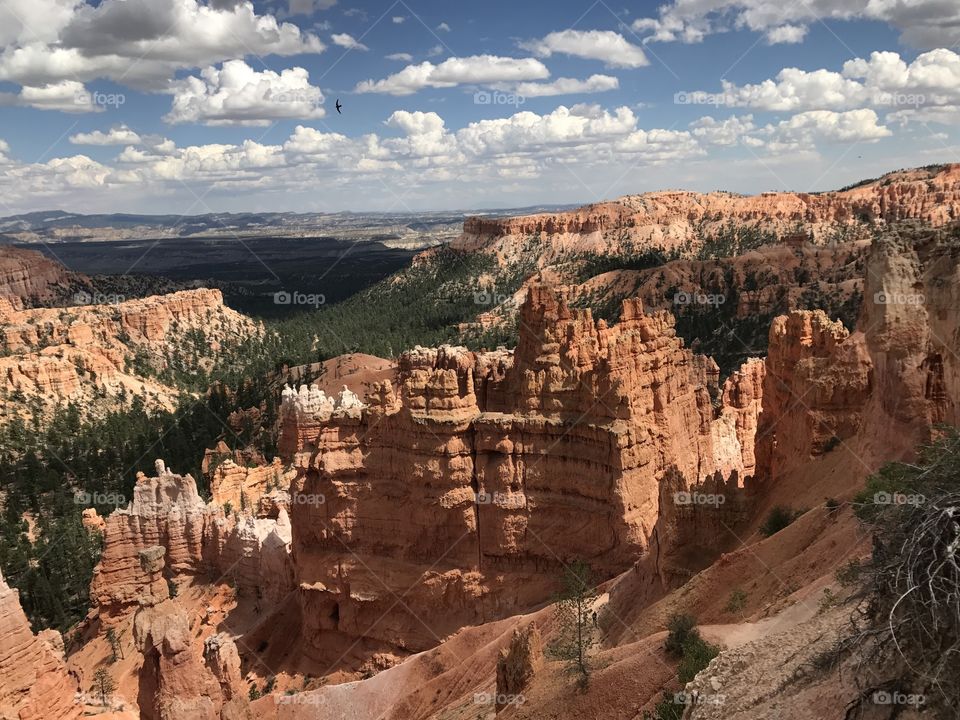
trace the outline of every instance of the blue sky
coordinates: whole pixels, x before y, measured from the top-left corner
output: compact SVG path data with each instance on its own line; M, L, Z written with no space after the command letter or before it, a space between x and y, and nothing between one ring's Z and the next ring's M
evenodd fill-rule
M74 211L195 213L236 210L380 210L465 209L587 202L664 188L739 191L828 189L901 167L956 160L960 106L960 3L944 0L819 0L798 4L759 0L725 0L619 4L568 0L547 3L302 0L251 3L232 0L0 0L0 215L54 207Z

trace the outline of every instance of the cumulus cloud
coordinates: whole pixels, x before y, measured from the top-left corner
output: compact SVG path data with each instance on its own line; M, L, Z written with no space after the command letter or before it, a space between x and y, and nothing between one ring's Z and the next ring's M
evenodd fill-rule
M520 43L521 47L541 57L549 57L555 53L602 61L609 67L635 68L648 65L649 61L641 48L628 42L623 36L616 32L593 30L589 31L566 30L551 33L541 39Z
M104 104L96 102L98 98L87 90L82 83L72 80L64 80L39 86L26 86L22 87L19 95L12 99L12 104L20 105L45 110L54 110L70 113L104 112Z
M690 125L693 137L709 145L728 146L733 146L743 142L749 145L753 145L751 134L756 128L754 124L752 114L743 116L732 116L721 121L709 116L702 117Z
M121 125L112 128L105 133L99 130L88 133L78 133L69 137L69 142L72 144L101 146L122 145L138 145L141 141L139 134L129 128L125 125Z
M883 22L900 31L902 43L922 49L953 45L960 40L960 5L950 0L810 0L806 2L783 2L779 0L713 0L709 2L691 2L687 0L675 0L660 7L657 17L637 19L632 26L635 31L647 34L646 41L699 43L706 35L741 28L763 33L769 43L794 43L802 40L810 25L819 21L865 19Z
M198 122L210 125L267 125L271 120L319 118L326 113L320 105L325 100L319 88L310 85L308 71L299 67L285 69L279 74L270 70L256 71L243 60L234 60L223 63L221 70L211 66L203 70L200 77L191 76L175 84L171 111L163 118L170 123Z
M517 84L513 90L519 95L526 97L536 97L583 93L594 93L614 90L619 87L619 80L615 77L606 75L596 74L584 80L572 78L560 78L548 83L538 83L530 82Z
M437 27L437 31L446 32L450 32L451 30L450 26L445 22L441 22Z
M960 104L960 55L948 49L937 49L920 55L909 64L894 52L873 52L869 59L856 58L845 63L840 72L823 69L808 71L792 68L782 69L775 78L741 86L724 81L720 99L727 104L777 112L829 109L842 110L863 107L891 110L905 107L946 106Z
M415 65L410 65L380 81L368 80L359 83L354 90L360 93L382 93L394 95L410 95L425 87L446 88L464 84L490 85L544 79L549 76L549 70L539 61L532 58L520 59L487 55L480 55L460 58L452 57L436 65L428 61Z
M40 86L68 79L82 82L102 77L141 88L161 89L177 70L204 66L247 55L289 55L322 51L324 46L315 35L301 31L295 24L278 21L273 15L258 15L249 0L232 4L205 5L196 0L105 0L97 5L79 0L6 0L0 8L1 28L0 79L28 86Z
M367 51L369 48L355 39L351 35L344 33L334 34L330 37L335 45L351 50Z
M764 130L764 134L769 137L767 144L768 149L779 152L788 149L808 148L815 145L818 140L847 143L856 142L872 142L891 135L891 131L884 126L878 124L878 115L872 109L860 109L843 112L820 110L800 113L775 125L769 125Z

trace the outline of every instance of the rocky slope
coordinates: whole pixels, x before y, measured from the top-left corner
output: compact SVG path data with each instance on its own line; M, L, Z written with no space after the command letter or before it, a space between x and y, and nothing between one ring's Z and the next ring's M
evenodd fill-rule
M224 306L220 291L204 289L180 292L105 305L88 305L57 308L17 309L0 297L0 326L4 351L0 359L0 396L5 400L0 420L26 416L38 409L44 415L69 402L76 402L85 413L96 407L97 397L107 406L119 396L144 395L148 407L171 407L179 393L172 380L161 381L158 376L177 364L180 371L208 369L219 354L225 353L242 339L260 331L258 324Z
M58 632L49 629L35 636L21 607L17 591L9 587L0 575L0 717L22 720L66 720L80 717L83 709L76 697L79 689L76 680L68 674L64 661L63 640Z

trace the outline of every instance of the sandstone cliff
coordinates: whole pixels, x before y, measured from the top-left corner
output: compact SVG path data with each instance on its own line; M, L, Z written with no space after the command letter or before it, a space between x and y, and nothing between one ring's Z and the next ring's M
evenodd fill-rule
M158 459L156 478L138 474L133 499L129 506L111 513L105 520L103 553L91 586L91 599L104 624L118 621L139 605L151 604L144 599L167 597L167 581L175 584L208 572L223 581L230 581L247 590L260 593L271 602L278 601L293 589L291 564L289 560L290 526L286 511L282 506L272 518L231 513L228 517L217 503L206 504L199 495L193 477L174 474ZM148 572L142 554L159 548L164 573Z
M21 720L49 720L72 719L80 717L83 709L75 697L79 689L75 678L68 675L64 662L63 642L58 632L49 629L34 636L27 618L20 605L18 591L10 588L0 575L0 717Z
M155 378L170 367L175 356L188 365L196 358L195 370L209 369L217 355L244 338L260 331L257 324L224 306L220 291L201 289L105 305L18 310L9 305L0 308L0 327L4 352L0 360L0 395L5 399L0 421L29 413L27 401L37 400L45 413L69 402L77 402L86 413L96 406L96 397L105 397L109 403L119 396L145 395L149 407L171 407L179 393L178 389Z
M709 386L716 386L716 366L685 349L667 312L644 313L640 301L625 302L620 324L595 323L589 311L574 310L552 289L532 288L520 313L520 337L516 352L471 353L463 348L415 349L400 357L398 389L385 382L361 401L348 390L333 398L318 389L286 390L282 407L281 455L294 461L298 474L291 492L293 554L308 652L334 661L344 647L399 654L430 647L460 627L498 617L545 600L567 560L584 557L606 576L628 566L646 549L657 520L661 481L670 467L693 485L721 467L743 471L743 448L749 453L749 428L756 413L756 372L750 369L751 389L727 393L735 402L717 431Z
M0 297L7 298L16 309L59 300L71 286L81 288L89 286L89 280L83 276L69 272L61 265L39 252L0 245Z
M873 243L867 262L864 299L856 329L852 334L819 311L799 311L777 318L771 327L757 442L757 479L772 480L834 447L849 453L870 470L883 461L907 456L917 444L926 440L935 423L956 424L960 419L957 397L960 386L957 329L960 318L957 232L904 227L884 234Z
M841 228L867 222L885 223L913 219L940 226L960 217L960 165L945 166L896 172L845 191L817 193L772 192L747 197L726 192L700 193L680 191L664 191L622 197L614 201L590 205L571 212L500 219L474 217L465 219L463 233L452 246L467 251L488 250L507 260L518 256L530 238L537 238L542 265L570 252L613 252L639 247L679 248L689 243L696 245L704 234L714 234L731 223L741 227L752 227L783 237L801 228L824 240Z

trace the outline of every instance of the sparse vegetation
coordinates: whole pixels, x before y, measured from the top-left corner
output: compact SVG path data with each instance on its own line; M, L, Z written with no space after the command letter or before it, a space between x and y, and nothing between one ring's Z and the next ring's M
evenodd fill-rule
M790 524L803 513L784 506L776 505L768 514L763 524L760 528L760 533L766 537L770 537L790 525Z
M561 580L561 588L555 598L555 619L557 627L556 638L548 649L553 657L564 661L570 671L578 674L578 683L582 688L586 685L590 673L589 652L594 643L593 605L597 597L590 568L586 563L578 560L566 567Z
M726 613L738 614L742 612L746 606L747 600L747 593L741 588L735 588L731 592L724 609Z

